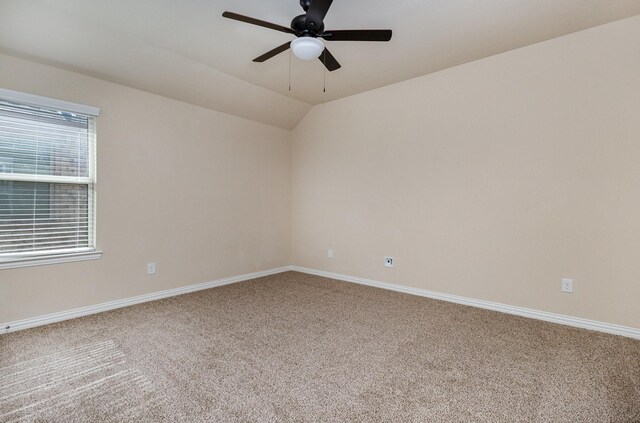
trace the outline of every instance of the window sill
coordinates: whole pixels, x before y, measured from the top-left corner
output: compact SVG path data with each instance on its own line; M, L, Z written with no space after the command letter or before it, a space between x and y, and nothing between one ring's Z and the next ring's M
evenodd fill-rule
M70 262L93 260L101 259L102 251L89 251L85 252L71 253L46 255L34 257L26 257L4 260L0 259L0 270L4 269L28 267L63 263Z

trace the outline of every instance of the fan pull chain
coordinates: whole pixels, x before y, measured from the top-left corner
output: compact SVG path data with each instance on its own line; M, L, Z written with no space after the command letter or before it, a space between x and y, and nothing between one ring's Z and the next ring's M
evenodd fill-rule
M326 51L326 47L323 51L323 93L326 93Z
M291 50L289 50L289 78L288 83L289 87L288 88L289 92L291 92L291 57Z

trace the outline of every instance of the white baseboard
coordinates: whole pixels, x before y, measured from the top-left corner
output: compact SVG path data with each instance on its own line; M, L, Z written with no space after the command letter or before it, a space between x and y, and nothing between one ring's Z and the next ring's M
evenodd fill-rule
M607 333L636 339L640 339L640 329L601 322L564 315L498 303L431 291L367 279L296 266L291 266L291 270L338 280L360 284L434 299L501 312L564 325Z
M640 339L640 329L601 322L564 315L459 296L431 291L378 281L296 266L285 266L277 268L231 277L216 280L128 298L46 315L1 324L0 334L26 329L137 304L230 284L293 270L299 272L405 293L475 307L576 327L633 338Z
M99 304L40 316L1 324L0 334L12 332L44 325L93 314L142 303L193 292L248 280L284 272L292 270L290 265L277 268L235 276L197 284L166 290Z

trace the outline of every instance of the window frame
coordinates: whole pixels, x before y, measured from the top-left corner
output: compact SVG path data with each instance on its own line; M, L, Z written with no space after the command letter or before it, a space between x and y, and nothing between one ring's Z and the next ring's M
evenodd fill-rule
M68 262L101 259L102 251L97 250L96 237L96 167L97 163L96 150L96 119L100 113L99 108L41 96L0 88L0 100L8 101L31 106L51 109L84 115L90 117L89 125L93 125L93 130L88 131L94 136L93 143L93 148L89 148L88 177L35 175L21 174L3 174L1 180L12 181L61 183L81 184L87 186L88 204L88 216L91 222L88 241L89 247L71 248L45 251L41 252L27 252L4 254L0 253L0 270L4 269L54 264Z

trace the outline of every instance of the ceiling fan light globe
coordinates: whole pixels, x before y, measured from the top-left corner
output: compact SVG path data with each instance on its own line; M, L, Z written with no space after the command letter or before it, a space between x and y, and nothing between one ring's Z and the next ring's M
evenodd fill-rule
M301 37L297 38L291 42L291 48L294 55L298 58L302 60L310 60L317 59L321 55L325 48L323 43L319 39L311 37Z

